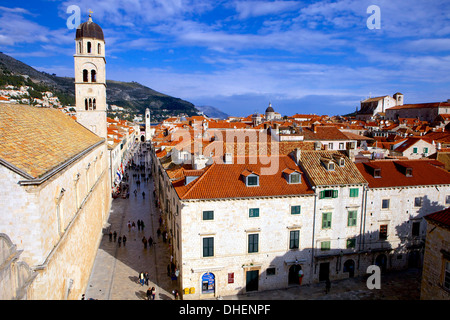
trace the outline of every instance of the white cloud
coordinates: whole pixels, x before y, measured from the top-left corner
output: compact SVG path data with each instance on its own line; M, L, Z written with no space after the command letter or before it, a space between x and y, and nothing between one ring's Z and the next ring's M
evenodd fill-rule
M245 19L253 17L257 17L262 16L279 14L284 12L288 12L298 10L302 5L302 3L298 1L236 1L230 6L233 6L239 15L239 19Z

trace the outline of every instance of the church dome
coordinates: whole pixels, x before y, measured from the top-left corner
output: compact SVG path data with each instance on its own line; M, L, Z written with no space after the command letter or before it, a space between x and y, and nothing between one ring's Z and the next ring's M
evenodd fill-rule
M88 21L83 23L77 28L76 32L76 36L75 40L77 40L81 38L92 38L104 41L104 37L102 29L99 25L93 22L91 17L90 16Z
M270 103L269 106L266 110L265 113L267 113L272 112L273 114L274 110L271 105Z

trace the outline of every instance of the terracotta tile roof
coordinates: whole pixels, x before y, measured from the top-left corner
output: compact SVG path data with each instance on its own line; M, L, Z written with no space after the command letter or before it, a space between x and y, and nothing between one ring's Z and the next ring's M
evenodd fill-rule
M301 173L301 170L289 156L277 156L278 164L273 174L261 174L259 177L259 186L253 186L247 187L243 179L242 174L245 170L252 172L260 172L264 167L268 168L271 164L262 164L256 159L251 159L251 157L245 157L240 160L232 164L213 164L205 169L204 173L197 179L187 185L184 178L173 182L173 185L180 199L209 199L259 197L309 194L313 194L313 191L308 183L302 177L302 183L296 184L289 184L286 180L282 171L286 168L293 168Z
M334 126L315 126L315 133L313 128L305 128L303 131L304 136L304 140L349 140L349 138L337 128Z
M0 158L16 167L31 177L38 178L99 142L103 140L65 114L53 108L40 108L23 105L10 105L0 104Z
M443 210L429 214L424 217L426 220L439 225L446 228L450 229L450 207Z
M406 139L396 148L394 150L398 152L403 152L421 140L431 144L433 142L428 139L429 138L413 137L409 137Z
M323 150L318 151L301 151L301 167L308 176L313 184L319 186L366 184L367 182L357 169L352 161L342 153L337 151ZM335 156L343 157L345 163L343 167L340 167L336 161L335 164L333 172L326 169L321 160L326 158L330 161L335 161Z
M368 182L370 188L396 187L401 186L438 185L445 184L450 184L450 173L438 166L432 164L437 162L435 161L423 160L377 160L363 163L356 163L356 166L361 173ZM381 169L381 178L374 178L370 166L375 166ZM402 170L406 167L412 168L412 177L407 177L404 170Z
M435 102L433 103L428 103L410 104L406 104L399 106L392 107L387 109L388 110L408 109L413 108L429 108L446 107L450 107L450 103L444 102Z

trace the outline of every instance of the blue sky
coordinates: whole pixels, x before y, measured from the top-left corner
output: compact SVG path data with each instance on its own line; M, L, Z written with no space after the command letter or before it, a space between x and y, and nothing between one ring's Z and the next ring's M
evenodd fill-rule
M81 10L81 22L86 21L89 8L93 11L93 20L103 28L106 40L107 80L136 81L160 92L187 100L197 105L211 105L231 115L244 116L257 112L263 113L270 101L276 111L286 116L297 113L344 114L354 111L362 99L401 92L405 95L405 103L435 102L450 99L450 0L408 0L273 1L155 0L82 0L58 1L54 0L16 1L2 0L0 4L0 50L40 70L63 76L73 76L74 30L67 29L66 22L70 15L66 12L69 5L78 5ZM371 4L380 7L380 29L368 29L367 22L373 13L366 10Z

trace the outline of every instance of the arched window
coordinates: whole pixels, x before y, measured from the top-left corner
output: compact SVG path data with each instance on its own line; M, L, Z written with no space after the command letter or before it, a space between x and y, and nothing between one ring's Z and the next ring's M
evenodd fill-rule
M87 42L87 53L91 53L91 42Z
M92 100L90 97L89 102L89 110L92 110Z
M100 56L101 52L101 45L99 42L98 47L98 53Z
M88 99L85 99L85 110L88 110Z
M83 72L83 82L88 82L88 70L84 69Z
M93 110L96 110L96 100L94 97L93 102Z
M82 46L81 42L78 42L78 51L81 55L82 51Z
M96 82L96 72L95 70L91 70L91 82Z

